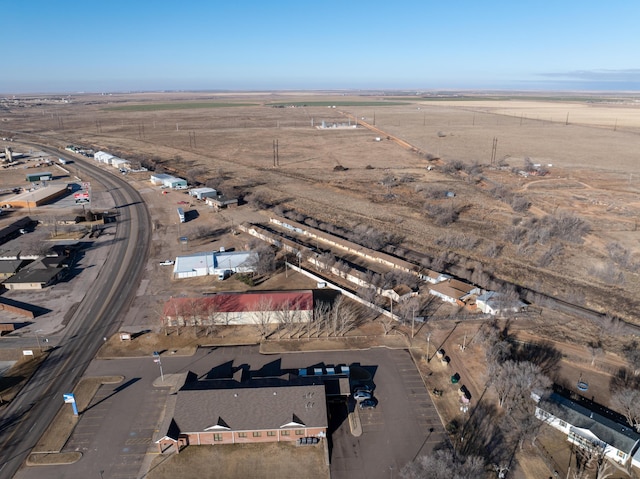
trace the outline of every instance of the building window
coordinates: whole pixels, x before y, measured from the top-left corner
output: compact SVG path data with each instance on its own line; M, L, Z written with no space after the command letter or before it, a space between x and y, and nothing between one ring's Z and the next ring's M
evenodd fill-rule
M290 435L290 431L286 430L283 430L282 433L283 436L288 436Z
M296 430L295 433L297 436L301 436L304 435L304 430Z
M245 432L239 432L238 435L238 437L242 438L246 438L247 437L247 433Z
M214 441L222 441L223 439L222 434L217 433L215 434L214 435Z
M267 431L267 436L271 436L272 437L276 435L276 432L274 431Z
M253 437L261 437L261 432L255 431L253 433Z
M617 456L623 459L626 457L626 454L623 452L619 450L617 452Z

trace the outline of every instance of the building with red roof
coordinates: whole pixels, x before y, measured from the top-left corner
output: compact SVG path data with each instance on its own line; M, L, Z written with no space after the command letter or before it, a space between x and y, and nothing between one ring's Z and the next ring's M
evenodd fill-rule
M166 326L204 325L220 324L225 325L290 323L309 322L313 320L313 312L314 304L312 290L295 290L291 291L224 292L198 297L172 297L164 304L164 317Z

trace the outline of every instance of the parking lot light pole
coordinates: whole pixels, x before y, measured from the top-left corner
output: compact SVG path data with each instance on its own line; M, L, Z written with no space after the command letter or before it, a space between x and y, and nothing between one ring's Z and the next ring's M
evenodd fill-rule
M164 379L162 366L160 356L160 355L157 351L153 353L154 362L158 363L159 365L160 372L161 376L161 381L164 382Z

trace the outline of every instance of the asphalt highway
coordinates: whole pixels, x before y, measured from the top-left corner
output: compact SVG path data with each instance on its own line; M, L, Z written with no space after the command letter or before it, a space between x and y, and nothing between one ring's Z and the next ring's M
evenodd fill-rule
M13 477L50 423L63 402L63 394L71 392L103 342L103 338L113 334L119 329L121 314L127 309L135 294L147 259L151 236L150 218L146 206L138 192L121 177L104 171L88 162L73 157L74 165L80 173L89 175L91 179L104 185L113 197L119 214L115 237L109 253L94 284L90 288L65 329L64 336L23 389L3 412L0 418L0 479L8 479ZM60 151L36 145L41 149L57 157L66 157ZM82 281L82 275L74 280Z

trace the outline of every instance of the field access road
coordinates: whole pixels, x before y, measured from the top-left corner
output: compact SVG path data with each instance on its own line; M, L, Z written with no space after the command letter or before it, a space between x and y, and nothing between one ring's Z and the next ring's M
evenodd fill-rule
M119 326L121 313L127 309L137 289L143 269L146 263L150 240L150 219L146 206L138 192L121 178L74 157L75 166L80 174L90 176L92 180L101 183L113 196L119 216L116 232L108 255L98 276L77 308L65 329L63 338L23 389L3 412L0 422L0 479L12 478L53 418L62 404L62 393L71 392L103 342L103 338L115 333ZM33 145L56 157L65 157L65 153L38 145Z

